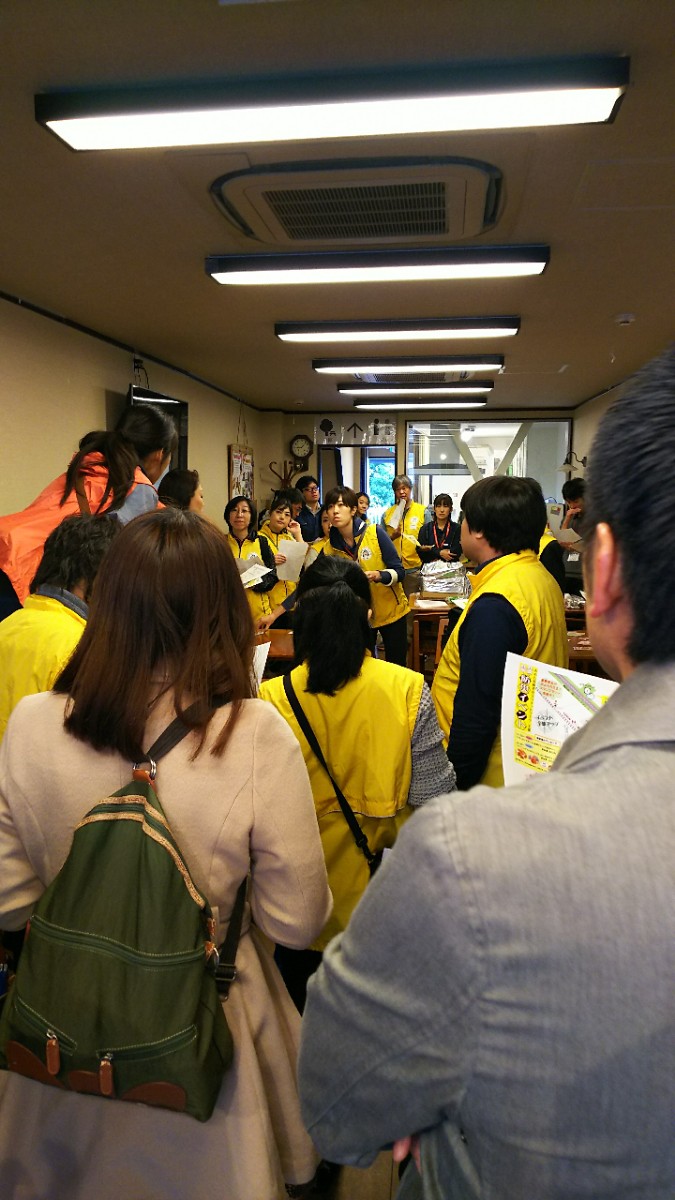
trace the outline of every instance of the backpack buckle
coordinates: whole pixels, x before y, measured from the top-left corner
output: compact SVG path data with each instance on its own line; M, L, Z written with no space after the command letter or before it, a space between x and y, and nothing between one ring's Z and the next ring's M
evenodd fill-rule
M237 967L233 964L219 963L215 972L215 977L217 989L220 994L227 996L231 985L236 979L238 975Z
M150 783L154 782L157 772L157 763L151 758L140 760L132 764L132 776L135 780ZM149 770L141 767L142 763L149 763Z

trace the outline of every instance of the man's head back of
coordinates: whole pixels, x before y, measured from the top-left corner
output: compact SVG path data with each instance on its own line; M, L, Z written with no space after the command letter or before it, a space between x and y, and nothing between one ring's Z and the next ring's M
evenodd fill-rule
M533 478L518 478L506 476L493 476L477 481L464 494L461 505L465 524L469 532L474 553L467 555L481 562L496 556L530 550L538 554L540 541L546 525L546 506L540 485ZM464 548L465 533L463 529L462 543Z
M623 396L610 407L601 422L591 450L585 497L585 539L587 546L584 556L588 626L596 654L612 674L622 679L640 662L666 662L675 660L675 623L671 617L675 589L675 491L671 483L675 451L675 345L641 371L628 384ZM626 502L626 485L630 486L630 506Z
M114 538L120 530L120 523L114 516L98 515L89 516L75 515L64 519L50 534L46 540L42 559L30 587L31 594L46 585L80 595L83 600L88 601L97 572Z

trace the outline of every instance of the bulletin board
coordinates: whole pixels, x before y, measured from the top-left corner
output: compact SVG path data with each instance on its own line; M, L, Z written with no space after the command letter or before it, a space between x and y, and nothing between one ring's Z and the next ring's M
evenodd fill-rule
M254 489L254 463L252 447L239 444L231 444L228 448L229 456L229 485L228 492L229 498L236 496L244 496L253 501Z

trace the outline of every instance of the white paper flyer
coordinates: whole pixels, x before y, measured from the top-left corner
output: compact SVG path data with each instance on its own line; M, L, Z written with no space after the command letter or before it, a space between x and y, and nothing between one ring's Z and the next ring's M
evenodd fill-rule
M556 667L510 653L507 656L502 697L501 738L504 779L507 786L549 770L566 738L586 723L606 702L619 685L615 681Z
M279 553L284 555L286 559L285 563L277 564L275 568L279 580L298 582L309 547L307 543L284 539L279 541Z

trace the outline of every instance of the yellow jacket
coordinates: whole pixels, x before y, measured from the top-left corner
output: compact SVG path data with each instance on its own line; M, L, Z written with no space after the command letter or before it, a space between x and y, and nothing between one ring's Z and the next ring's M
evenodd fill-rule
M407 802L412 770L411 740L417 718L424 680L421 674L366 655L358 678L351 680L333 696L307 694L308 667L304 664L291 671L292 684L331 770L367 838L371 851L393 846L398 830L411 812ZM275 705L299 741L309 773L334 904L333 913L313 947L321 951L331 938L344 929L369 880L367 861L355 843L325 770L314 756L294 717L280 678L264 681L259 696Z
M404 514L397 530L393 530L389 524L397 505L390 506L383 515L383 519L388 535L392 538L406 570L418 568L422 565L417 550L419 533L425 521L425 509L422 504L412 501Z
M472 593L447 642L433 682L432 695L446 746L452 722L454 702L460 676L459 633L472 605L479 596L490 594L502 595L511 603L523 620L528 637L525 656L556 666L568 667L568 648L563 601L560 588L532 550L501 556L488 563L475 575L468 574ZM479 782L496 787L504 785L501 755L501 738L499 733L491 750L486 771Z
M409 611L409 606L402 585L397 581L391 584L373 583L371 587L372 616L371 621L372 628L378 628L391 624ZM357 561L364 571L377 571L388 570L381 553L377 535L377 526L370 524L356 536L356 547ZM329 539L322 552L327 555L341 557L353 562L352 556L347 552L333 546Z
M283 603L297 588L297 582L280 580L267 595L272 609ZM286 541L295 542L293 535L285 531L275 534L271 528L268 520L260 529L260 533L266 537L274 553L284 554L282 542Z
M555 538L548 525L547 525L541 537L538 552L538 556L540 557L543 551L551 542L555 542L557 539Z
M240 544L236 538L230 533L227 538L235 558L248 558L256 554L263 562L262 551L258 535L252 539L247 538ZM255 592L250 588L246 588L246 594L254 621L263 616L269 615L272 611L272 605L270 601L271 592L261 593Z
M25 696L50 690L56 678L69 659L83 632L86 622L82 616L54 598L38 595L28 595L23 608L13 613L0 623L0 738L2 737L13 708Z

